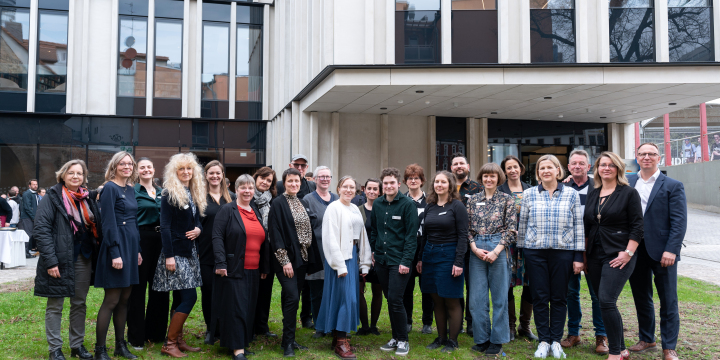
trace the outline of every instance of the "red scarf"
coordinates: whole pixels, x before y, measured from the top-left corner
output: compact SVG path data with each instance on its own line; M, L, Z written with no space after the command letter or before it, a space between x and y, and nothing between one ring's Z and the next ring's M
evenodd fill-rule
M77 192L70 191L67 187L63 186L63 201L69 217L71 218L71 226L76 234L78 230L77 226L73 220L79 223L82 221L91 231L94 237L98 238L97 228L94 214L91 212L87 203L87 198L89 195L88 191L81 187L79 187ZM78 211L75 201L79 202L83 212Z

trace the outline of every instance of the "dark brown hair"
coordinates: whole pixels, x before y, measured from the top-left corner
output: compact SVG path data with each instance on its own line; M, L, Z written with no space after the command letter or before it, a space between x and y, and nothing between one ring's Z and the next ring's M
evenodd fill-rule
M451 161L455 158L462 157L464 159L466 163L470 163L468 162L468 158L461 152L455 152L457 153L453 153L451 157Z
M283 172L282 179L283 183L287 182L286 181L287 176L292 175L297 175L302 182L303 177L300 171L294 168L289 168Z
M459 193L457 187L457 181L453 174L445 170L441 170L433 177L430 189L430 194L428 195L426 200L428 204L433 203L437 204L438 196L434 189L434 183L439 175L442 175L446 177L449 183L449 190L448 203L450 203L454 200L460 200Z
M506 179L505 174L500 166L495 163L487 163L482 166L477 176L478 182L482 183L482 178L484 174L497 174L498 180L496 186L499 186L505 183Z
M400 183L400 173L398 169L393 167L388 167L390 168L386 168L381 171L380 180L384 180L384 178L388 176L391 176L395 177Z
M404 176L404 180L407 185L407 180L414 175L415 175L420 178L421 182L421 186L425 184L426 179L425 177L423 168L418 164L414 163L409 165L405 168Z
M514 155L507 155L502 161L500 165L501 169L505 172L506 172L506 163L511 160L513 160L517 162L521 170L520 175L524 175L526 170L524 164Z
M228 186L228 180L225 176L226 174L224 166L217 160L213 160L208 163L204 168L205 174L203 175L207 176L208 170L212 167L216 166L220 167L222 174L221 185L221 193L223 198L224 198L227 204L233 201L229 193ZM206 188L209 194L210 189L209 184L207 181L207 178L205 178Z
M366 189L367 187L369 182L376 182L378 185L379 190L379 194L378 197L383 195L383 190L382 183L379 179L375 178L370 178L366 180L366 181L364 185Z
M277 177L275 171L269 167L262 167L253 174L253 178L257 184L258 177L266 177L272 174L271 184L269 190L273 198L277 196L277 187L276 189Z

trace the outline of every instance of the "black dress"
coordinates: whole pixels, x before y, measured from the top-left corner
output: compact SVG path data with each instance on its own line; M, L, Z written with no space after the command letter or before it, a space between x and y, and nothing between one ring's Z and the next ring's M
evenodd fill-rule
M107 182L101 193L100 199L103 239L100 247L94 285L98 288L125 288L139 283L138 258L140 251L140 239L138 226L136 221L137 213L137 205L134 188L128 185L123 188L112 182ZM120 270L112 268L112 259L120 257L123 262L123 266Z

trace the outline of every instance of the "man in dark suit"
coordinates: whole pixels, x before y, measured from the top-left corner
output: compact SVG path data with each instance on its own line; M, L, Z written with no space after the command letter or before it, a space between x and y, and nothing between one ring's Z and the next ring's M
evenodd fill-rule
M679 318L677 288L677 263L680 259L680 253L687 226L687 205L683 184L661 173L658 166L660 160L659 149L654 143L645 143L638 148L636 158L640 168L639 174L628 176L628 181L640 194L644 218L644 239L637 249L638 260L630 281L639 323L639 342L628 349L632 352L641 353L656 349L655 330L655 315L652 284L653 277L660 301L661 331L661 342L664 360L677 360L678 356L675 350L679 332Z
M35 248L33 235L34 221L35 214L39 201L37 190L38 190L38 181L35 179L31 179L28 183L28 190L26 190L22 197L22 202L20 216L20 221L19 225L20 229L24 230L29 237L29 240L26 244L26 258L31 258L38 254L30 251Z

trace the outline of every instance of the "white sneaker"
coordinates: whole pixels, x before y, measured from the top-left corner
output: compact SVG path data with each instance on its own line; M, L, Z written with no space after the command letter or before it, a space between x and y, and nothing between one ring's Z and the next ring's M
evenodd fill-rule
M562 359L566 358L566 355L563 350L561 344L557 342L553 342L552 347L551 345L552 352L554 357L558 359Z
M380 350L385 351L394 351L397 349L398 345L398 341L395 339L391 339L389 342L380 347Z
M548 343L543 341L538 346L537 350L534 355L534 357L539 358L546 358L550 350L550 346Z
M409 347L409 342L405 341L399 341L396 348L395 355L400 356L405 356L409 353L410 345Z

